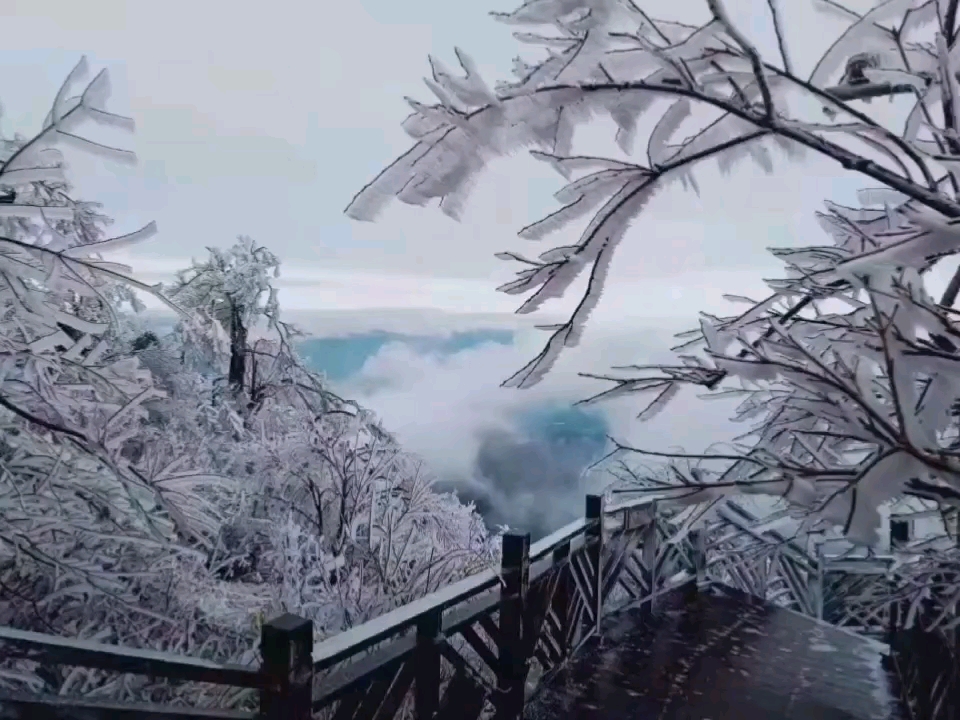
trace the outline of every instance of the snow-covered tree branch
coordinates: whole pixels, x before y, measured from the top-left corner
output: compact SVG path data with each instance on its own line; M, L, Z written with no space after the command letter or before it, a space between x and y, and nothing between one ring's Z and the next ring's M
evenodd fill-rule
M693 173L703 160L716 160L723 172L747 158L772 174L772 148L795 160L812 151L881 184L881 190L863 192L859 209L829 203L820 223L833 241L828 246L776 251L788 270L785 279L770 282L771 296L753 302L736 317L704 317L673 366L623 368L595 377L615 385L590 401L626 394L648 396L641 418L655 414L685 385L700 386L714 396L743 395L738 418L752 426L728 451L682 458L695 464L693 476L678 469L673 478L677 495L692 503L742 490L783 496L841 525L856 539L871 539L881 502L905 492L955 505L960 499L954 364L960 355L953 303L960 288L960 271L938 302L928 296L923 279L936 263L960 250L957 116L960 75L956 3L951 0L885 0L864 14L833 0L815 1L815 7L843 20L848 27L805 74L787 43L790 6L769 2L776 54L765 58L754 41L732 22L721 0L704 0L710 20L700 25L654 19L638 2L531 0L497 19L522 28L516 39L546 48L546 57L534 65L517 60L517 81L488 88L468 56L457 50L465 75L455 75L434 60L428 85L440 101L430 106L411 100L414 112L403 125L417 143L357 194L346 212L356 219L373 219L391 197L418 206L437 198L445 212L456 217L476 176L490 159L526 147L572 182L555 195L564 207L519 233L534 240L587 220L578 242L549 250L533 261L510 251L502 254L527 266L502 291L530 295L517 312L535 312L545 301L564 295L578 275L589 272L587 288L568 321L553 328L543 351L504 385L525 388L540 381L563 349L576 344L590 312L599 300L614 251L653 195L678 182L699 192ZM574 130L600 114L616 122L620 156L588 157L574 151ZM888 127L869 99L910 93L915 99L903 128ZM653 128L642 146L637 135L639 118L656 112ZM675 461L678 455L619 445L617 451L633 450Z
M84 122L130 130L133 123L103 108L109 86L104 72L74 95L87 67L82 61L66 82L38 135L0 141L0 625L247 663L257 661L258 618L286 610L310 617L321 635L338 632L494 561L496 545L473 508L432 490L429 477L366 410L336 396L300 359L293 344L298 332L282 320L272 280L280 260L247 238L184 269L171 291L137 282L130 269L105 261L100 253L150 237L155 227L111 238L98 204L73 199L62 144L128 161L131 155L86 136ZM0 662L0 685L53 692L159 701L188 698L192 705L244 706L251 693L176 686L77 668L56 672L7 655ZM175 331L159 335L138 317L138 292L151 292L179 314Z
M505 384L523 388L540 381L564 347L573 346L601 294L613 251L653 195L678 182L696 189L693 171L702 160L715 159L725 171L747 158L772 173L770 148L778 148L794 159L807 150L829 157L934 211L943 221L960 217L960 206L952 182L949 120L936 123L935 117L949 118L956 70L946 71L954 41L941 47L926 40L931 26L948 21L949 3L942 0L888 0L862 16L831 1L817 5L847 19L851 25L805 77L798 75L781 37L779 63L766 59L730 21L720 0L706 2L713 19L701 26L654 19L636 3L613 0L529 0L514 12L496 15L503 22L524 28L516 39L546 48L548 56L537 64L515 63L516 81L488 88L467 55L457 50L465 74L458 77L433 58L428 85L440 101L432 106L411 100L414 111L403 126L418 142L359 193L346 210L353 218L372 220L391 197L418 206L437 198L445 213L457 217L476 176L490 159L526 147L572 182L555 195L564 207L521 231L521 238L539 239L581 218L590 218L577 243L553 248L532 261L509 251L502 256L526 264L517 280L499 289L511 294L532 293L517 312L534 312L547 300L565 294L576 277L589 268L588 287L569 321L555 328L543 351ZM909 84L918 97L904 131L895 131L851 103L855 100ZM614 119L622 157L586 157L573 151L573 131L599 113ZM669 100L647 140L643 160L636 159L638 121L664 99ZM783 30L782 12L775 10L776 28ZM681 138L680 129L695 126L694 134Z

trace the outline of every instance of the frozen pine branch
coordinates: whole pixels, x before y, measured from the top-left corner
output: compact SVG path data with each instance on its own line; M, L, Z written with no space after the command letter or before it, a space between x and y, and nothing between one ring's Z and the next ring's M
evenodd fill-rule
M75 93L86 69L81 62L61 90L45 123L34 138L0 139L0 625L175 652L242 664L257 662L260 618L287 610L312 618L321 637L348 628L495 561L495 543L473 508L432 490L430 477L365 410L329 391L296 353L297 330L283 321L272 281L280 260L246 237L183 270L170 292L139 283L127 268L103 260L102 252L147 238L156 228L112 236L98 204L74 199L59 144L116 156L111 148L84 136L88 121L128 130L131 124L105 109L106 74ZM11 689L210 706L249 707L252 693L127 679L77 667L54 672L17 658L0 659L0 686ZM164 335L144 324L136 291L152 292L179 312L176 329Z
M517 279L499 290L527 297L517 312L536 312L545 301L565 295L579 275L588 273L587 288L567 322L554 326L542 351L504 384L524 388L539 382L565 347L574 346L601 295L616 246L627 239L630 225L642 243L644 208L652 196L677 183L699 191L694 174L703 161L716 161L724 172L747 159L772 174L774 148L793 161L812 151L875 181L881 188L862 193L860 208L829 204L819 219L829 243L775 251L787 272L770 284L771 295L731 317L702 316L700 328L678 351L678 363L587 374L613 384L590 401L631 394L642 400L641 419L657 413L685 386L699 387L709 396L742 396L738 417L746 431L730 449L699 458L619 445L617 450L696 464L697 473L677 472L671 478L678 499L690 504L740 491L782 495L812 515L839 525L853 538L869 541L877 527L879 504L906 492L947 505L960 503L957 410L960 392L953 379L960 346L952 305L960 288L960 271L938 302L928 296L923 280L933 266L960 251L960 202L958 113L957 4L951 0L888 0L862 13L836 0L820 0L815 6L846 22L846 28L806 75L789 55L790 5L768 2L777 56L764 58L756 43L731 21L722 0L703 0L711 18L703 26L660 20L636 2L531 0L497 19L519 28L517 39L544 48L541 61L516 63L516 80L489 89L461 51L462 75L432 63L435 104L410 101L414 111L403 124L416 143L358 193L346 210L351 217L370 221L391 199L418 206L437 200L444 212L456 217L477 174L489 160L526 147L569 182L555 195L562 208L519 232L534 240L586 223L578 238L530 258L511 251L500 257L522 263ZM614 120L620 155L588 157L574 148L574 131L599 114ZM865 100L894 95L913 97L905 127L889 127ZM647 139L636 137L640 118L655 113Z
M737 451L730 453L709 453L699 458L667 453L661 455L705 462L697 481L675 483L686 499L742 492L780 495L820 517L836 522L853 538L870 542L879 523L878 506L902 494L915 495L948 506L960 505L960 457L958 443L956 364L960 359L960 343L955 314L934 301L923 288L922 275L953 235L949 227L934 222L910 200L896 207L855 209L832 205L819 218L833 245L778 252L787 267L787 277L775 283L778 295L728 319L703 316L697 340L684 346L681 365L625 368L618 374L603 377L615 385L595 399L621 394L647 395L651 409L684 384L699 387L716 396L735 394L743 397L736 418L748 426ZM651 450L619 446L620 450L654 456ZM808 300L801 311L793 312L799 299Z
M806 77L799 75L789 57L785 36L787 7L770 2L780 58L763 58L752 42L730 22L722 2L706 1L713 19L702 27L658 20L638 4L609 0L585 0L578 6L547 0L533 0L497 18L522 29L517 39L544 46L545 58L536 64L519 63L516 81L490 89L466 55L457 50L465 74L460 77L433 60L433 77L427 81L439 101L432 105L410 100L414 112L403 125L417 143L367 185L346 208L349 216L370 221L392 197L417 206L436 199L445 212L456 217L474 178L489 160L524 147L551 164L571 183L556 194L564 207L520 234L533 238L559 231L580 218L590 219L577 244L551 249L533 261L505 252L504 259L519 259L527 266L501 291L529 295L518 312L535 312L544 301L563 295L582 272L589 272L588 288L568 322L555 327L542 352L505 384L525 388L541 380L563 349L577 343L584 323L601 295L612 254L651 196L677 182L696 188L693 172L703 160L716 160L724 170L747 158L772 171L770 149L779 148L794 158L801 149L821 154L888 187L945 219L960 218L960 207L949 169L953 159L950 92L957 71L931 41L952 15L942 0L884 2L863 15L830 0L819 4L843 17L850 25ZM570 146L574 128L603 113L615 121L623 158L583 158ZM856 101L909 88L917 100L905 131L884 126ZM644 159L638 158L637 122L661 99L671 100L648 139ZM807 116L794 109L804 96L826 111L826 117ZM684 137L680 128L699 124L699 129ZM956 37L951 33L944 48L952 48ZM875 48L863 59L862 46Z

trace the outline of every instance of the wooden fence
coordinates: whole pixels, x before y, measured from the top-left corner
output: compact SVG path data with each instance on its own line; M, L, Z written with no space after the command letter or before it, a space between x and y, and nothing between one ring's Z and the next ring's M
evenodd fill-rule
M151 677L247 688L259 693L259 712L120 703L46 695L0 693L0 720L181 720L206 718L280 720L390 720L414 717L435 720L516 720L539 683L559 668L598 629L605 614L632 602L654 608L660 595L682 586L694 590L708 583L721 583L813 616L871 634L890 629L895 619L880 593L859 592L851 603L845 600L857 583L872 582L876 588L889 580L886 558L826 558L769 529L737 503L728 501L700 531L687 531L687 523L658 510L657 501L648 498L607 507L602 496L587 496L584 516L531 546L528 534L505 534L500 567L476 574L315 645L311 621L287 614L263 624L260 668L231 666L205 660L0 628L0 656L25 658L49 665L78 666ZM925 706L941 703L941 681L921 681L917 662L901 652L910 692L923 694Z
M703 537L697 534L671 539L668 525L659 521L656 501L642 500L606 507L602 496L587 496L585 516L530 546L528 534L506 534L503 539L501 567L474 575L313 646L312 621L287 614L263 624L261 643L262 665L258 668L231 666L198 659L0 628L0 651L4 656L30 659L46 665L78 666L117 672L254 689L259 692L259 713L113 702L34 694L0 694L0 719L131 720L241 719L300 720L316 716L340 720L388 720L403 717L468 720L490 716L502 720L519 718L528 696L539 680L557 669L598 628L605 611L630 602L656 604L658 595L706 575Z

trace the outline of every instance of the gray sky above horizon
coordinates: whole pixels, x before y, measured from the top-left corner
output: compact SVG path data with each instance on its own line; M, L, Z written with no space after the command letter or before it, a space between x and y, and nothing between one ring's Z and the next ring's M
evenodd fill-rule
M276 0L266 13L260 3L170 0L162 4L119 0L0 0L5 41L0 53L0 67L17 69L0 79L5 131L37 129L61 80L84 52L94 68L109 67L115 89L111 107L132 113L139 127L131 143L140 160L133 170L78 158L74 174L83 197L102 200L122 231L156 219L161 234L125 256L145 280L165 279L206 245L229 245L238 233L249 234L284 259L283 304L295 310L430 307L454 313L512 312L519 300L493 291L518 269L492 256L506 249L535 254L549 247L517 239L517 229L557 207L551 196L563 183L550 169L525 156L495 162L483 178L460 224L443 216L438 209L393 205L376 224L350 222L341 212L354 192L411 143L399 126L408 111L403 96L431 99L421 79L428 70L426 55L433 52L455 68L455 45L473 55L490 82L507 75L511 59L524 48L487 12L514 8L515 0L449 4L438 0L352 0L327 8L300 0ZM764 251L767 246L806 244L821 237L812 217L825 196L852 203L855 189L866 183L813 155L800 166L778 160L775 179L746 164L724 179L711 164L697 171L702 197L675 187L655 198L618 252L607 293L595 321L620 324L632 317L695 317L698 310L723 311L722 293L763 294L762 278L776 275L777 263ZM843 25L810 11L809 3L791 2L789 41L800 65L809 64ZM765 0L726 0L730 14L762 47L773 48ZM669 5L674 17L698 22L706 16L705 0L679 0ZM603 141L610 133L601 127L590 131Z

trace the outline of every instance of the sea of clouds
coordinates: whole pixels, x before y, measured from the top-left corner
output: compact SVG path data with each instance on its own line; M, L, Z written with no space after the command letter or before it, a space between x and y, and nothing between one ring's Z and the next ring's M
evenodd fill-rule
M731 436L730 404L700 401L692 394L681 395L662 413L650 422L638 423L639 399L628 398L581 407L574 404L607 386L579 376L578 372L604 373L611 366L669 359L674 333L687 328L675 321L647 321L632 327L602 325L589 328L580 347L567 352L542 384L526 390L500 388L500 383L535 355L546 336L544 332L496 317L386 312L346 316L342 313L297 315L294 319L312 333L300 350L315 369L325 372L333 389L373 410L404 446L424 459L442 489L456 491L463 500L474 502L491 526L504 525L540 537L583 513L584 495L614 478L587 469L610 450L608 436L654 451L683 448L694 452Z

